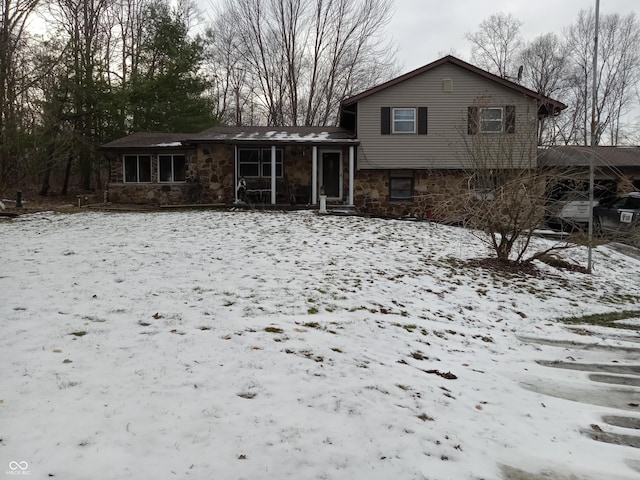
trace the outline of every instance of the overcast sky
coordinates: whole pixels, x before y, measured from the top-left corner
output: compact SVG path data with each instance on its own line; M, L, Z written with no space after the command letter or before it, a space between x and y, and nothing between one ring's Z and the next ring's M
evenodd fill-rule
M581 9L595 8L596 0L422 0L395 0L395 11L389 29L394 38L399 49L398 54L405 71L412 70L439 58L441 53L448 54L453 48L463 60L470 61L469 43L464 39L465 33L476 31L483 20L495 13L511 13L523 22L521 32L525 40L530 40L541 34L552 32L561 34L565 26L573 23ZM600 0L600 15L616 13L625 14L633 12L640 17L640 0Z
M468 44L464 37L466 33L476 31L480 23L490 15L501 12L513 14L523 22L521 29L524 40L530 40L541 34L551 32L561 34L564 27L574 22L580 9L595 8L595 0L395 0L391 23L388 27L388 32L393 38L398 48L398 60L403 73L427 64L454 50L462 60L471 60ZM633 12L640 17L640 0L601 0L600 5L601 15L614 13L625 14ZM210 10L210 3L217 4L219 0L197 0L205 11Z

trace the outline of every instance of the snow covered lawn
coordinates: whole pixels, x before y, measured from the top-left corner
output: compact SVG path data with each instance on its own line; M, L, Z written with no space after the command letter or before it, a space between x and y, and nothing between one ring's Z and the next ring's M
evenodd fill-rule
M206 479L495 479L503 476L502 464L531 472L568 470L582 479L633 479L640 474L629 466L638 449L596 442L579 432L614 409L565 400L523 388L544 378L559 378L564 382L586 383L586 375L537 365L534 360L567 360L567 349L530 340L553 339L638 348L623 335L617 340L576 334L555 319L601 312L640 309L639 262L602 246L594 252L595 275L573 273L538 264L541 275L533 277L510 275L468 265L467 260L489 255L470 231L435 224L315 215L310 212L199 212L38 214L0 223L0 474L63 479L183 478ZM632 351L624 357L590 352L602 362L634 363ZM583 264L587 254L582 248L565 253Z

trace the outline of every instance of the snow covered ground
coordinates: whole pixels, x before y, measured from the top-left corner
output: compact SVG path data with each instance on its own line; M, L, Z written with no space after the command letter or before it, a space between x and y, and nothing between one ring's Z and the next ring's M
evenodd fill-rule
M593 386L584 371L552 368L536 360L638 366L638 331L587 327L572 330L557 318L640 308L639 262L604 246L595 249L595 275L561 271L539 263L539 276L519 276L471 266L466 262L489 254L471 231L434 224L318 215L311 213L193 211L137 214L33 214L0 223L0 475L66 479L183 478L206 479L495 479L504 478L639 479L638 448L597 442L581 432L591 426L628 434L629 429L604 426L602 416L623 414L638 420L640 387ZM563 254L584 265L587 251L579 247ZM565 390L581 392L590 403L574 402ZM629 403L615 406L608 403L620 390ZM536 248L552 241L537 239Z

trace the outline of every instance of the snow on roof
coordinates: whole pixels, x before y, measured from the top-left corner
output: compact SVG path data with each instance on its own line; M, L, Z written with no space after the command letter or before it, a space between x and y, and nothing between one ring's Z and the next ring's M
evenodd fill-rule
M205 141L216 142L247 142L300 143L336 143L347 144L358 143L351 131L337 127L215 127L187 139L194 143Z
M105 150L135 148L172 148L181 147L188 148L203 142L239 143L246 142L254 142L288 144L305 143L327 143L347 145L354 145L359 143L352 131L338 127L315 127L311 126L295 127L285 127L243 126L239 127L219 126L211 128L199 133L191 134L156 133L139 132L113 141L103 145L101 148Z
M329 132L314 132L304 135L300 135L300 133L296 133L284 131L279 132L275 131L270 131L263 134L262 136L259 132L243 133L235 134L234 138L241 140L262 140L266 139L280 141L302 142L309 141L316 141L320 140L325 141L332 141L343 140L341 139L331 139Z

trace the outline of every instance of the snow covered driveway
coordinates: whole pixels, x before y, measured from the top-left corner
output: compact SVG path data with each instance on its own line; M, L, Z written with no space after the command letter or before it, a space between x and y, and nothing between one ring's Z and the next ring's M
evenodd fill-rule
M595 441L580 431L613 411L609 406L586 405L522 387L533 378L570 372L537 364L535 360L562 360L560 347L531 341L532 337L633 348L628 338L576 335L554 319L588 313L639 308L640 294L636 283L640 262L602 246L595 252L595 276L562 271L540 264L540 277L508 275L470 266L466 260L489 255L471 231L432 224L295 213L198 211L142 214L37 214L0 224L0 362L0 474L69 479L174 478L217 479L503 479L503 464L534 472L551 459L586 479L633 479L640 475L629 461L639 450ZM586 252L578 249L565 253L582 259ZM618 364L634 364L633 358L620 358ZM550 240L536 240L541 248Z

